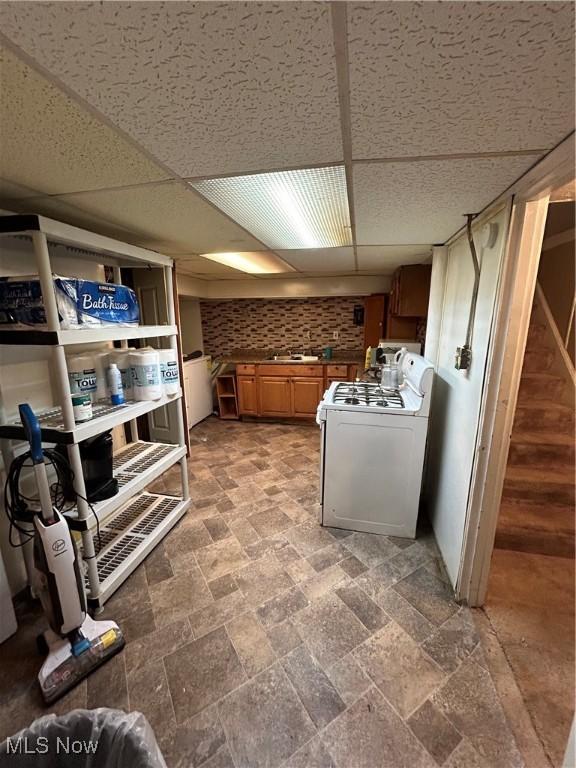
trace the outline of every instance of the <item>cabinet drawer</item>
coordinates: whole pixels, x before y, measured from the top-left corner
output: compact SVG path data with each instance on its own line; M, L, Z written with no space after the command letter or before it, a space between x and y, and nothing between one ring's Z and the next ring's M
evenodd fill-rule
M316 365L302 364L291 364L287 365L275 364L262 364L258 366L258 374L265 376L294 377L292 376L305 377L323 377L323 366L320 364Z
M333 378L342 377L342 381L346 379L348 374L348 366L344 364L332 364L326 366L326 376Z
M239 375L254 375L256 372L256 364L236 364L236 373Z

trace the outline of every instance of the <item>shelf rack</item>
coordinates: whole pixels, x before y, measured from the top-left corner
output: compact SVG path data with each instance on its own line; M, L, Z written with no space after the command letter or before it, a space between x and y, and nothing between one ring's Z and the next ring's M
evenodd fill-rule
M89 421L75 424L64 348L69 345L120 341L124 347L130 339L167 338L171 348L177 352L177 330L172 281L172 258L37 215L0 216L0 236L25 235L31 237L47 320L45 329L0 330L0 345L50 347L52 368L55 379L57 407L38 412L43 442L66 444L78 499L76 507L67 513L71 528L79 532L82 554L86 567L85 576L89 607L98 612L107 600L186 512L190 504L183 415L180 407L173 406L176 418L177 444L139 441L136 418L181 400L181 393L154 401L128 402L121 406L112 406L106 400L93 403L94 417ZM49 244L59 243L84 249L79 258L114 267L114 280L120 283L120 267L155 267L163 270L168 324L120 328L61 329L52 277ZM131 427L132 441L114 455L114 474L120 485L115 497L91 504L87 504L79 442L128 422ZM0 421L0 436L4 459L10 461L25 435L18 419L7 419L3 412ZM146 488L171 467L180 464L181 496L149 493ZM30 545L25 545L24 552L29 578L33 567Z
M223 419L239 419L238 403L235 374L220 374L216 379L216 390L217 394L220 418Z

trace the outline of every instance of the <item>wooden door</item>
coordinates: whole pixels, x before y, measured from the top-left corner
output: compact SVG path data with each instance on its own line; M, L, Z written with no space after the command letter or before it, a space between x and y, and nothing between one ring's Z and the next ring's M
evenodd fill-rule
M323 392L323 380L315 378L298 378L294 377L292 380L292 412L294 416L301 417L313 417L316 415L317 407L322 398Z
M263 416L291 416L291 402L290 379L282 377L260 376L258 380L259 384L259 413Z
M380 339L384 337L385 298L385 294L376 294L371 296L366 297L364 301L365 310L364 327L364 347L376 347Z
M237 385L239 404L239 414L245 414L256 415L258 411L257 402L257 385L255 376L237 376Z

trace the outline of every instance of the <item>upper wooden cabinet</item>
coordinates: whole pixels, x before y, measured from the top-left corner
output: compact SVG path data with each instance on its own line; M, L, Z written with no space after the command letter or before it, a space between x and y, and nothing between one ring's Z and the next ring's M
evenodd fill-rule
M390 301L389 312L390 317L427 317L430 288L431 265L406 265L397 269L393 275L389 301Z

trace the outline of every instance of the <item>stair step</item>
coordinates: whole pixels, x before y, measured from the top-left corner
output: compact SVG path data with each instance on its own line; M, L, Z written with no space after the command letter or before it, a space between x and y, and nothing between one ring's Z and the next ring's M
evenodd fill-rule
M498 527L519 526L537 531L546 530L573 534L575 530L575 524L574 509L570 506L556 506L542 507L533 504L503 499L500 508L498 523Z
M523 502L514 503L503 499L500 510L496 536L495 546L500 548L566 557L574 557L575 525L574 510L570 507L540 506Z
M527 347L525 352L523 366L523 371L528 372L543 372L549 370L553 364L555 355L553 351L548 349L543 349L539 347L535 349L531 349Z
M552 445L574 447L575 442L574 435L551 431L546 433L515 430L512 435L511 439L513 443L543 445Z
M544 483L552 485L574 485L574 469L571 467L567 468L561 467L544 467L540 468L534 467L527 468L515 467L508 467L506 471L506 479L512 480L516 482L522 482L528 484L542 484Z
M538 320L531 316L528 333L528 343L531 339L541 343L542 341L546 340L549 332L549 328L547 323Z
M536 432L551 432L574 433L574 409L561 403L544 401L525 398L517 404L513 431Z
M495 548L558 557L575 558L575 540L574 535L565 535L554 532L543 531L533 532L519 528L515 529L498 530L495 539Z
M548 435L544 435L539 443L523 442L514 439L511 443L508 460L509 466L517 466L534 468L547 467L556 468L554 467L570 468L574 466L575 455L574 444L548 443L547 439Z
M574 504L574 487L573 476L570 480L565 472L555 475L545 470L530 468L508 467L504 483L503 499L508 501L533 504L541 506L555 506L573 508Z
M519 403L525 399L538 400L548 400L552 401L561 400L565 393L568 385L567 381L562 377L549 372L526 372L522 372L519 394Z

